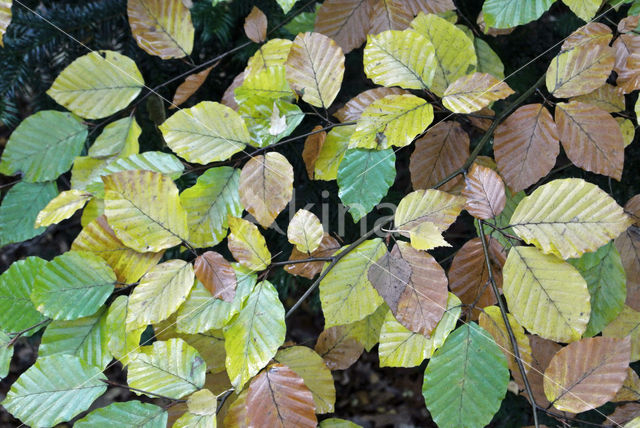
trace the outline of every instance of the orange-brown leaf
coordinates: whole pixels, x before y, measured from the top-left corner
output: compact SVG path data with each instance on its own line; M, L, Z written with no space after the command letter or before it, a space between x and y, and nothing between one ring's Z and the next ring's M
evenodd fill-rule
M325 234L318 248L309 256L308 254L300 252L294 247L290 256L289 260L302 260L311 257L315 258L322 257L329 257L340 248L339 244L334 238L327 234ZM285 270L291 274L305 277L311 279L321 272L325 263L321 261L316 262L311 262L291 264L285 266Z
M624 18L619 22L617 28L618 32L623 33L627 33L635 31L640 23L640 15L632 15Z
M235 99L235 89L242 85L246 76L246 72L244 71L235 77L230 85L226 89L220 102L236 111L239 107Z
M624 94L621 88L608 84L606 84L590 93L569 99L572 101L578 101L594 105L603 110L609 112L617 112L625 110L625 101Z
M640 311L640 227L632 226L615 239L615 245L621 257L622 264L626 273L627 283L626 281L627 294L625 303L635 310Z
M526 188L535 183L552 169L560 150L557 128L550 113L542 104L530 104L519 108L497 127L494 137L494 152L499 171L509 187L514 193Z
M470 138L459 123L454 121L445 121L438 124L428 130L424 136L415 142L415 148L410 158L410 170L413 189L429 189L458 169L462 167L469 155ZM463 178L459 177L443 185L440 189L446 191L451 190L462 182Z
M371 4L370 0L325 0L317 12L314 31L321 33L333 39L343 50L345 54L361 46L366 39L367 32L369 28L369 19L371 11Z
M315 406L312 394L304 383L303 379L287 366L280 364L271 364L251 381L246 401L248 426L253 427L316 427L317 423L315 412Z
M409 27L410 23L414 16L409 9L405 0L377 0L373 5L371 9L370 27L368 33L374 35L387 30L403 30Z
M318 125L312 129L314 133L308 136L305 141L302 156L307 172L309 179L314 180L315 163L322 148L327 135L326 131L322 131L322 125Z
M611 30L607 25L597 22L590 22L574 31L563 43L560 51L565 51L571 49L587 44L595 43L597 44L608 45L613 36Z
M200 72L187 76L184 82L180 84L176 90L172 103L169 107L169 109L174 109L183 103L188 99L200 88L207 78L212 69L219 63L217 61L216 63Z
M504 208L506 203L506 198L504 184L499 175L491 169L480 165L474 164L467 175L465 182L465 188L460 194L468 200L465 205L465 209L473 216L480 219L485 220L493 218L500 214Z
M224 427L229 428L243 428L248 425L246 401L249 389L244 389L230 405L224 417Z
M356 362L364 350L364 346L352 336L352 326L338 325L325 330L318 337L315 347L315 351L324 359L325 363L330 370L342 370L346 369Z
M459 297L463 304L473 306L472 318L477 319L479 312L478 308L494 305L497 301L490 284L481 239L473 238L465 243L455 255L448 273L451 291ZM492 270L496 284L500 289L502 286L502 268L506 259L504 250L497 240L487 237Z
M622 385L626 377L626 371L630 361L631 347L629 337L623 340L603 337L593 337L574 342L559 351L552 359L545 371L544 388L547 397L556 409L577 413L595 408L611 400Z
M495 113L491 108L486 107L476 113L476 116L469 116L468 118L472 124L472 125L481 130L486 131L488 130L493 122L493 120L489 118L481 117L477 116L482 116L495 117Z
M236 274L230 263L220 254L214 251L208 251L197 257L194 263L194 271L197 278L212 295L225 301L229 302L233 301L237 284Z
M640 88L640 36L633 33L619 35L613 44L615 52L615 61L614 70L618 73L616 83L625 93L629 93L636 89Z
M388 95L399 95L409 93L406 90L395 87L391 88L383 87L377 87L379 88L370 89L359 94L350 100L340 109L334 113L334 116L344 123L345 122L355 121L359 120L363 112L371 103Z
M609 176L621 180L624 160L624 141L620 128L614 118L608 113L592 105L574 101L569 103L558 103L555 112L555 120L562 145L569 159L577 166L589 171Z
M245 33L249 39L256 43L261 43L266 40L266 35L267 27L268 23L266 15L258 8L254 6L251 11L249 15L245 18L244 27Z

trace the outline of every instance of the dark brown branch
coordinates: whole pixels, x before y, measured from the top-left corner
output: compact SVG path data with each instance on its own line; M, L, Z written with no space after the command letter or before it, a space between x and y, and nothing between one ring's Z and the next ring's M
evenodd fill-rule
M18 339L23 335L28 332L52 321L48 318L35 324L25 329L18 332L9 333L9 335L14 336L7 344L6 346L7 348L13 346Z
M272 267L303 263L320 262L325 261L323 262L333 261L335 257L310 257L305 259L291 260L279 262L273 262L270 266Z

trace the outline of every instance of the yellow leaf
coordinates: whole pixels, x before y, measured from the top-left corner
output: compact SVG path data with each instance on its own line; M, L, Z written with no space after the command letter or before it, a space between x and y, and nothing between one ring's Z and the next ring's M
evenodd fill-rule
M77 210L82 208L92 196L91 194L80 190L68 190L61 193L48 203L46 207L40 211L36 219L34 227L48 226L52 224L55 224L72 216Z
M234 91L236 102L241 104L253 97L257 97L274 100L279 99L289 100L294 99L296 95L291 88L286 78L286 70L284 65L279 65L259 70L253 74L245 76L243 82Z
M323 238L324 231L319 219L315 215L309 211L303 209L298 210L290 222L287 231L288 241L295 245L299 252L310 253L316 250L319 246Z
M186 214L181 204L175 183L168 177L160 173L144 170L129 170L102 177L105 187L105 214L110 225L119 239L128 247L141 252L158 251L175 246L188 239L188 234Z
M246 267L255 271L264 270L271 262L271 255L266 245L266 241L255 225L241 218L229 217L228 221L231 232L228 237L228 246L230 251L239 263Z
M340 89L344 72L344 63L345 59L342 49L330 38L320 33L304 33L298 35L294 41L288 56L286 64L286 79L295 91L302 94L302 100L314 106L328 109L337 95Z
M577 101L593 105L607 112L617 112L625 110L625 100L623 91L618 87L609 84L605 84L589 93L572 98L571 101Z
M141 128L136 121L134 116L129 117L117 120L107 125L90 148L88 152L89 156L95 158L107 158L113 156L126 157L130 155L139 153L139 146L138 139L142 132Z
M544 338L560 342L570 342L579 340L586 329L591 310L589 293L586 282L573 266L553 255L547 255L532 247L516 246L511 249L503 269L503 291L511 313L520 324L531 332Z
M444 94L442 101L445 107L455 113L472 113L490 105L493 102L505 98L515 92L505 83L486 73L474 73L460 78L448 86Z
M630 119L626 119L621 117L617 117L616 120L620 128L623 138L625 148L633 142L635 135L635 127L633 123Z
M137 97L144 85L144 81L134 61L119 53L112 51L95 51L76 59L61 72L46 93L60 104L79 116L89 119L98 119L106 117L121 110Z
M127 366L131 360L135 358L138 352L141 336L146 326L131 330L126 330L126 322L128 306L128 296L121 295L114 300L109 308L106 321L108 341L107 344L109 350L117 360L121 362L123 366Z
M420 13L411 23L412 28L431 42L435 49L435 73L433 81L429 88L432 92L441 97L449 85L461 77L473 72L477 65L477 58L472 40L468 38L462 30L446 20L436 15Z
M431 85L436 69L431 65L435 58L435 50L432 44L423 36L411 30L400 31L388 30L374 36L369 34L364 52L364 69L366 74L374 83L386 86L398 86L409 89L426 89Z
M260 47L252 57L248 61L245 71L245 78L255 75L262 71L279 66L284 66L288 57L293 42L289 40L276 38L270 40Z
M617 317L603 329L601 336L622 339L629 336L631 340L631 361L634 362L640 360L640 312L635 310L629 306L625 305L623 309Z
M414 138L425 130L433 120L433 108L426 100L410 94L402 95L389 95L370 104L364 111L356 126L356 131L351 135L349 148L359 148L383 150L392 146L403 147L411 143Z
M128 0L127 9L128 18L132 33L139 46L149 54L158 56L163 59L182 58L191 54L195 31L191 19L191 13L183 1L175 0L171 1L161 0Z
M603 1L601 0L562 0L562 2L568 6L578 17L585 21L589 22L595 15L602 5Z
M270 152L265 155L261 155L254 157L245 164L240 174L239 189L240 199L245 209L255 217L259 224L266 228L270 226L278 215L286 206L293 196L293 168L284 156L276 152Z
M84 208L81 218L81 225L84 229L90 222L94 220L100 216L104 213L104 200L95 197L91 199Z
M414 229L419 225L426 222L430 222L434 224L440 232L444 232L456 219L462 210L466 202L465 198L453 195L433 189L419 190L410 193L401 200L397 208L394 219L395 227L401 231ZM405 236L410 235L405 232L400 232Z
M445 241L438 227L433 222L425 221L409 231L411 242L411 246L419 250L429 250L438 247L452 247L449 243Z
M12 0L0 0L0 47L4 47L3 38L7 28L11 22L12 14L11 12Z
M314 179L328 181L337 179L337 173L341 162L349 146L350 139L356 128L356 124L347 126L334 127L327 135L326 139L316 159L314 169Z

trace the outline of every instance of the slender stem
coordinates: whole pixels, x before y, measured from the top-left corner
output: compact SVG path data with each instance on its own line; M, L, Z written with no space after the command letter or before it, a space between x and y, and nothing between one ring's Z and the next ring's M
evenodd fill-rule
M312 257L304 259L292 260L291 260L279 262L273 262L270 267L282 266L294 264L304 263L317 262L322 262L333 261L335 257Z
M111 386L117 387L134 391L139 392L143 394L153 396L164 399L179 403L185 403L187 400L178 399L151 392L128 386L128 385L121 384L107 379L101 379L101 381Z
M537 413L537 405L521 358L519 349L516 338L507 316L507 312L498 290L492 270L486 238L483 232L484 221L475 219L481 232L480 234L488 275L489 281L499 306L500 310L514 353L514 357L516 361L525 386L526 391L529 397L531 403L535 427L539 428L539 425Z
M224 405L227 399L235 390L234 388L230 388L222 393L216 398L219 402L216 410L216 414L218 414Z
M18 332L9 333L9 335L15 336L7 343L6 348L7 346L7 348L15 344L15 343L21 336L30 331L50 322L52 320L48 318L46 319L41 321L25 329Z
M513 240L520 241L522 240L518 237L504 232L505 228L500 228L493 224L488 222L481 222L501 234L507 238Z
M384 224L379 224L363 235L357 240L351 244L338 254L334 256L331 262L324 270L321 274L305 292L300 298L289 310L286 314L285 318L289 318L295 310L297 310L301 305L312 293L319 285L322 280L335 266L341 259L370 237L383 229Z

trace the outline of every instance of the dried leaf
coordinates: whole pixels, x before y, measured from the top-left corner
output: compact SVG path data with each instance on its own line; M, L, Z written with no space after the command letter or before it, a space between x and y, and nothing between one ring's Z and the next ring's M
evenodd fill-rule
M254 156L246 163L241 172L239 189L240 199L245 209L255 217L259 224L266 228L270 227L278 215L286 206L291 199L293 190L293 168L284 156L276 152L270 152L265 155Z
M402 89L394 87L392 88L379 87L367 90L359 94L350 100L340 109L336 111L333 115L342 122L358 121L366 108L372 103L388 95L400 95L408 93L408 92Z
M405 0L377 0L373 5L371 11L369 34L374 35L387 30L403 30L409 27L410 23L414 16L407 6Z
M470 138L457 121L445 121L438 123L427 131L424 136L415 141L415 148L411 156L409 168L411 173L411 180L414 189L429 189L463 166L469 155ZM462 183L462 177L458 177L441 186L441 189L447 191Z
M446 108L455 113L464 113L466 114L478 111L495 101L506 98L515 92L508 85L490 74L484 73L473 73L459 78L448 86L444 92L442 102Z
M457 9L453 1L454 0L406 0L402 3L404 3L406 8L410 11L413 16L418 15L420 12L436 14L449 11Z
M569 103L558 103L556 107L555 118L560 139L569 159L577 166L585 170L609 176L621 180L624 160L624 142L621 131L617 123L610 114L592 105L573 101Z
M614 240L615 245L621 257L622 262L626 275L626 289L627 293L625 303L634 309L640 311L640 229L636 226L631 226Z
M246 76L246 72L244 71L235 76L231 84L227 88L224 93L220 103L235 110L239 107L235 99L235 89L241 86L244 81Z
M501 213L505 206L506 202L504 183L498 174L490 168L480 166L474 163L465 180L465 189L460 194L467 199L465 207L470 214L477 218L484 220L494 218Z
M194 265L195 276L214 297L219 298L227 302L232 302L234 298L237 284L236 275L234 270L229 262L220 254L214 251L207 251L196 258Z
M207 78L212 69L217 65L217 63L197 73L194 73L186 77L184 82L179 85L174 95L173 100L169 108L170 110L176 108L187 100L200 88Z
M369 280L378 293L385 301L394 314L397 312L398 304L401 295L408 284L411 273L411 266L403 259L396 244L391 252L385 252L383 256L373 263L369 268L367 274Z
M566 51L578 47L594 43L608 46L613 36L610 28L605 24L598 22L590 22L585 25L577 29L566 38L561 48L561 51Z
M550 404L544 392L544 373L554 355L563 347L559 344L536 335L527 335L529 341L531 346L532 354L532 362L527 371L527 377L530 384L535 402L542 407L547 408ZM512 373L515 380L522 389L524 389L524 383L518 369ZM529 399L526 392L521 393Z
M302 155L308 176L310 180L314 180L316 161L323 147L327 134L323 129L321 125L318 125L312 129L313 133L306 138Z
M258 7L254 6L251 11L249 15L245 18L244 27L245 33L249 39L256 43L263 43L266 39L266 33L268 24L266 15L261 11Z
M339 325L324 330L319 336L315 346L315 350L325 361L330 370L343 370L348 368L357 361L364 350L363 345L352 336L352 326L344 325Z
M315 31L326 35L334 40L343 50L345 54L361 46L366 39L369 26L369 21L371 10L371 4L370 0L327 0L321 5L316 14L315 27Z
M317 424L317 419L315 415L315 406L312 395L301 377L285 365L279 364L271 364L251 381L246 401L248 426L265 427L280 427L285 428L294 426L315 428Z
M437 226L440 231L444 232L453 223L460 213L463 207L465 202L464 198L433 189L419 190L410 193L403 198L398 205L394 218L395 227L405 236L409 235L408 231L412 230L420 224L426 222L431 222Z
M311 257L315 258L320 257L329 257L340 248L339 244L334 238L325 233L319 247L310 255L306 253L303 253L294 248L289 259L292 260L302 260ZM320 261L318 262L313 262L290 264L285 266L285 270L291 274L305 277L311 279L321 272L325 262Z

